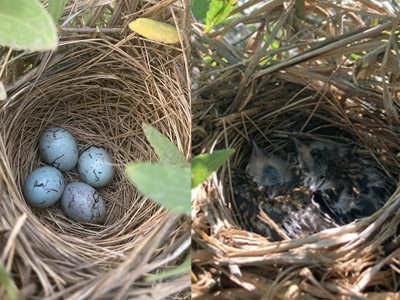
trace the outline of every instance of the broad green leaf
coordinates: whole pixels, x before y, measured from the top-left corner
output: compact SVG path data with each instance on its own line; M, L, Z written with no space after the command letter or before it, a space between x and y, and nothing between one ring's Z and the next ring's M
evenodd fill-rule
M154 149L159 159L162 164L177 165L187 165L187 161L183 154L179 150L170 140L158 131L153 127L147 124L143 123L142 126L147 139L151 145Z
M3 286L9 299L12 300L17 300L17 292L16 288L7 271L3 263L0 260L0 285Z
M60 19L65 8L66 4L66 0L50 0L48 10L54 21L55 22L57 23Z
M50 15L37 0L0 0L0 46L7 46L17 50L40 51L55 50L57 46L57 29Z
M171 270L167 271L157 274L150 275L145 278L145 281L150 282L160 280L184 273L189 272L191 269L191 257L189 254L188 256L183 263L176 268Z
M211 0L192 0L191 10L194 16L205 23L206 18L209 8Z
M191 211L191 205L190 166L183 167L167 165L155 164L145 162L143 163L131 163L126 168L126 172L128 177L141 193L161 205L177 213L184 213L189 215Z
M151 40L168 44L174 44L180 41L179 36L176 28L172 25L146 18L139 18L129 23L129 28L134 31L143 36Z
M205 22L206 26L205 33L209 32L213 27L225 21L231 12L235 9L236 5L234 4L236 0L211 0L207 14Z
M200 184L205 180L215 171L224 164L224 162L236 151L233 149L227 149L223 150L217 150L210 154L202 154L198 155L192 159L192 164L191 162L192 170L191 168L192 174L192 188L194 188Z

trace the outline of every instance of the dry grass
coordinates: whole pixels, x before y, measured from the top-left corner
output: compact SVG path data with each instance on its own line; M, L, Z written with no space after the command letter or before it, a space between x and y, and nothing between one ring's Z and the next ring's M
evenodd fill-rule
M193 252L192 291L195 299L380 299L399 297L399 261L398 238L400 191L397 187L400 168L397 156L400 152L399 119L399 69L400 63L398 43L399 19L395 13L400 11L399 6L381 6L369 1L352 1L339 4L335 1L306 1L305 13L295 6L303 1L262 1L254 0L235 9L239 14L212 33L204 35L199 24L194 24L193 61L195 75L192 102L193 123L192 136L194 153L206 152L219 148L235 148L236 152L227 165L196 192L192 205L192 242ZM272 243L263 237L240 229L240 217L234 214L231 191L230 167L245 168L250 151L250 140L254 140L270 153L285 154L291 146L290 137L298 134L316 139L330 141L356 149L361 156L371 161L386 179L388 193L392 194L385 207L372 216L338 228L324 231L306 238ZM218 64L214 65L204 59L208 54ZM244 24L256 26L253 31ZM245 7L254 9L242 13ZM231 39L241 35L235 43Z
M0 104L0 233L5 245L0 248L1 258L11 273L20 291L21 298L38 299L186 299L190 284L187 274L154 283L144 282L143 275L170 269L181 263L189 245L190 239L188 220L168 212L144 197L128 182L124 172L125 165L131 161L157 160L141 129L142 121L151 124L172 140L188 156L190 152L190 118L188 60L187 3L165 0L156 2L140 1L70 1L63 15L60 44L57 53L20 54L4 49L0 50L3 68L1 74L10 98ZM43 164L38 152L37 144L42 131L52 126L60 126L66 129L76 138L79 150L89 145L97 145L106 148L115 162L116 174L112 184L100 190L107 204L107 219L103 225L78 224L64 216L58 204L48 209L35 209L26 204L21 191L22 184L29 172ZM181 27L181 44L166 46L148 41L127 29L128 23L138 17L148 17ZM77 171L65 173L66 183L79 180Z

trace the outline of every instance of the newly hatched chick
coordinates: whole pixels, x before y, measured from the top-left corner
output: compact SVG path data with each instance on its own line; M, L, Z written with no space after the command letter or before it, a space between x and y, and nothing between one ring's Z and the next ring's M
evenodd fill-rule
M345 224L350 222L357 218L368 216L372 214L384 204L385 196L384 181L372 165L368 162L360 158L346 148L340 147L336 147L316 142L306 142L293 139L296 147L299 163L304 173L304 185L310 188L315 195L319 195L319 199L323 201L326 206L336 218L336 221L341 224Z
M297 175L294 169L291 170L289 164L277 156L271 155L267 157L254 141L252 141L252 150L248 164L246 168L246 171L252 179L252 180L258 184L260 189L264 189L268 194L271 199L276 195L288 189L288 186L297 181L298 181Z
M301 185L302 181L302 175L300 169L275 156L266 156L258 146L253 142L252 152L246 170L248 176L242 171L233 169L232 180L234 187L235 200L238 212L243 218L247 229L268 237L272 240L280 240L281 238L272 228L259 219L260 209L264 211L289 237L294 238L305 236L312 233L318 232L324 229L337 226L318 204L313 201L313 196L309 189Z

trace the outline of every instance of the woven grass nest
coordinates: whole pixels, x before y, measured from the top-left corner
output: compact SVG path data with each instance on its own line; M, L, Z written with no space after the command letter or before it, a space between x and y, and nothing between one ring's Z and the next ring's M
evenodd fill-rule
M399 165L398 154L400 149L398 91L399 61L398 46L398 36L386 34L399 29L398 22L390 8L374 6L363 1L352 1L335 7L336 2L306 2L304 20L299 17L299 9L294 2L271 1L267 3L254 1L250 4L240 6L234 11L239 14L210 34L203 34L199 24L194 25L193 64L196 65L192 103L193 122L192 127L193 150L194 154L232 147L236 152L224 166L196 191L192 201L192 296L196 299L398 299L400 287L398 228L400 223L400 192L398 188ZM240 216L235 214L232 191L231 168L239 168L244 170L249 158L252 139L261 145L265 152L284 156L291 146L290 137L295 135L334 142L356 150L360 156L369 160L385 179L388 198L386 205L370 217L363 218L338 228L330 229L304 238L270 242L267 238L243 229ZM271 47L273 39L280 41L280 47ZM252 32L244 26L249 24L255 28ZM360 55L358 61L352 57L352 53ZM239 38L232 42L232 36Z
M4 73L9 97L0 107L0 229L2 261L11 273L23 299L186 299L191 292L187 274L156 282L144 282L143 275L168 270L180 264L188 248L190 237L187 220L171 213L141 195L125 177L125 167L128 162L157 161L155 154L143 134L142 122L150 124L171 139L186 155L190 146L190 109L187 79L187 42L184 38L178 45L167 46L146 40L129 30L128 23L138 17L148 17L184 28L185 7L173 1L157 1L150 3L146 1L92 1L88 3L81 1L67 6L62 18L61 36L58 49L55 53L29 54L10 53ZM106 221L101 225L81 225L66 217L57 204L47 209L35 209L26 203L21 192L23 181L33 169L44 164L38 153L38 140L43 131L51 126L59 126L68 130L76 139L79 151L91 144L104 147L110 154L115 164L116 173L112 184L98 190L106 201L107 213ZM64 174L67 183L80 180L76 169ZM7 50L3 49L2 58Z

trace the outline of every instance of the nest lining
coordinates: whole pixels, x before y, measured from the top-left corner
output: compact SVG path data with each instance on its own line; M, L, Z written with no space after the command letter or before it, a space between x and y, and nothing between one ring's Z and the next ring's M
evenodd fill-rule
M190 146L190 108L184 55L180 47L166 47L152 43L132 34L118 45L116 38L127 37L129 32L126 28L124 34L91 39L84 35L63 36L58 51L50 55L40 55L34 63L32 76L10 86L9 97L0 109L0 165L2 193L1 200L2 227L8 231L15 230L13 251L6 251L10 269L20 290L30 297L49 299L68 296L74 299L104 297L152 297L156 299L163 299L187 289L189 282L185 274L157 284L164 293L154 296L152 283L134 283L138 278L161 267L168 269L182 262L179 247L189 238L185 220L167 211L141 195L128 180L125 174L125 165L130 162L148 161L157 162L157 157L143 134L142 123L149 123L170 139L185 153ZM115 174L111 184L98 190L105 200L107 209L105 223L100 225L76 223L65 216L58 203L47 209L36 209L26 204L22 192L23 182L30 172L44 163L39 154L38 141L44 129L57 126L67 129L76 140L80 152L89 145L104 147L112 158L115 168ZM63 172L65 183L81 181L75 168L68 172ZM171 5L170 1L162 1L153 5L153 13L157 15ZM12 66L33 63L31 58L23 57ZM177 6L177 19L183 12ZM187 297L187 293L181 293L179 297ZM173 254L174 259L168 258L168 254Z

